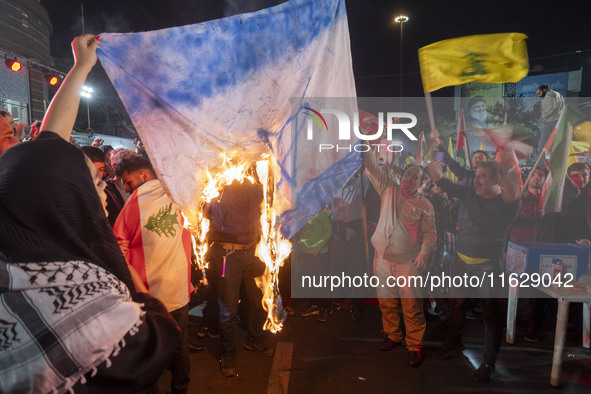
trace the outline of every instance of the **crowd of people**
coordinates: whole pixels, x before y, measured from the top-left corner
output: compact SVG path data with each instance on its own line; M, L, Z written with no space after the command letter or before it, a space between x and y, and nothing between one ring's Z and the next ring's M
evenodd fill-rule
M187 393L190 380L190 351L203 351L204 347L189 342L187 327L192 294L193 250L180 208L166 193L146 155L125 149L114 149L97 139L92 146L78 147L71 134L79 104L79 90L96 61L97 36L83 35L72 41L75 63L52 101L42 122L32 124L28 138L17 132L11 115L4 110L0 117L0 214L2 218L0 250L0 325L11 333L3 343L0 358L0 390L4 392L24 391L29 392L100 392L109 389L119 392L157 392L157 381L167 367L171 373L171 393ZM221 335L222 347L220 370L226 376L236 376L236 325L241 286L245 288L249 303L249 327L247 340L241 347L266 357L273 356L273 351L262 339L264 315L255 278L263 273L264 265L254 254L260 231L260 207L263 191L259 183L228 186L220 199L207 206L207 214L212 222L209 279L211 294L208 316L199 332Z
M0 325L6 334L0 354L0 391L66 392L98 392L108 388L118 392L152 391L166 367L171 371L171 393L187 393L190 381L190 351L203 351L198 339L208 335L221 340L220 371L226 377L237 376L237 320L247 318L247 337L241 348L267 358L275 353L263 340L264 314L256 279L266 268L254 252L259 239L262 188L253 169L251 180L226 186L220 198L203 208L211 221L207 304L196 338L189 338L187 327L191 306L193 249L180 207L168 196L147 156L135 152L106 146L75 147L71 142L71 132L79 106L79 90L96 61L97 38L86 34L72 41L75 63L56 94L42 122L31 127L30 141L24 142L5 110L0 117ZM510 146L504 150L498 161L490 160L486 151L475 151L471 171L461 166L447 154L435 129L430 136L431 151L442 151L443 161L432 160L428 166L393 167L381 161L375 151L362 154L366 173L358 173L327 206L315 216L293 237L294 274L317 274L337 265L355 274L370 273L380 278L407 277L438 271L466 277L503 274L507 242L591 242L591 166L582 162L570 165L565 183L563 212L542 216L539 201L547 171L545 167L533 168L523 191ZM386 352L404 344L408 351L408 366L419 367L423 360L422 352L426 309L449 322L446 338L436 355L444 360L460 353L468 298L478 299L485 328L483 361L472 377L479 382L491 381L502 340L504 304L494 288L484 288L476 295L455 287L448 293L427 294L410 285L377 289L377 295L385 337L378 350ZM544 300L527 300L528 342L539 340L548 302ZM337 304L328 293L322 298L311 298L301 315L325 323ZM350 314L354 321L363 319L361 299L353 295ZM286 309L293 315L288 282L282 283ZM454 172L460 183L453 183L444 176L444 166ZM547 105L541 121L546 124L556 118ZM540 88L539 97L552 98L552 92ZM368 224L364 230L362 206L366 206ZM424 297L435 300L425 307Z
M369 261L373 261L373 268L367 269L362 262L352 269L344 256L355 253L357 262L364 261L363 228L351 225L360 213L360 183L356 181L357 193L345 192L332 202L332 228L322 224L326 209L308 222L296 237L292 259L301 260L294 272L304 271L309 275L333 275L341 271L351 275L361 272L377 275L384 284L388 277L410 277L444 272L454 277L478 278L504 275L508 243L536 242L589 244L591 239L591 187L589 181L591 168L587 162L578 162L568 167L564 185L562 211L543 215L540 198L548 170L543 166L519 173L515 171L511 146L504 148L498 161L489 159L487 152L476 150L472 156L473 169L466 169L448 155L435 129L432 133L433 150L442 153L443 161L434 160L425 168L412 164L405 168L395 167L380 162L377 151L363 154L366 173L372 186L365 190L369 234L372 246ZM388 351L404 344L408 351L408 363L412 368L421 365L426 312L439 316L447 327L446 338L435 354L443 360L459 355L464 348L462 338L466 316L473 317L475 309L484 323L484 351L481 364L472 377L478 382L489 382L494 373L496 362L501 345L506 315L507 288L484 286L478 289L463 287L439 288L429 293L407 281L408 286L376 288L385 337L378 350ZM524 341L539 342L543 323L548 320L549 299L520 299L522 315L527 331ZM331 306L325 300L312 300L301 315L306 317L316 313L319 322L325 321L325 310ZM444 176L446 166L459 180L455 184ZM351 308L353 320L359 320L355 303ZM528 180L523 188L519 185L522 180ZM349 240L343 244L338 241L343 238ZM401 317L404 321L404 333L401 327ZM301 257L302 252L314 256ZM427 298L432 302L425 304L423 298ZM314 261L312 269L306 266ZM352 187L348 183L343 191Z

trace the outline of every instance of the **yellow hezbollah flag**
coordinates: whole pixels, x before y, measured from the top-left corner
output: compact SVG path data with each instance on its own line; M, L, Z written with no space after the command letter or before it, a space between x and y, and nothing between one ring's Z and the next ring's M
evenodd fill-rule
M569 149L569 155L567 161L567 169L572 164L579 162L578 156L584 156L589 150L591 146L589 143L582 141L576 141L572 140ZM573 140L575 137L573 133ZM589 121L584 123L590 123Z
M520 33L501 33L497 34L476 35L461 37L440 41L420 48L418 52L422 79L425 92L431 92L443 87L462 84L474 81L489 83L518 82L527 75L529 68L527 50L525 40L527 36Z
M587 121L581 123L574 127L573 136L573 140L576 141L581 141L586 143L591 144L591 121Z

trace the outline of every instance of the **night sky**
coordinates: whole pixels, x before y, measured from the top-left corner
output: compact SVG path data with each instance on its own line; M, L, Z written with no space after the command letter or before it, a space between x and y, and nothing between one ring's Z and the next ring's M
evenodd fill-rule
M536 1L463 1L421 0L401 2L378 0L346 0L348 14L355 76L359 96L398 96L400 63L400 27L392 21L394 16L402 12L410 17L403 30L403 96L422 96L417 49L434 42L464 35L509 32L519 32L527 35L531 67L541 65L542 73L591 68L591 23L588 16L589 2L584 0L558 2ZM195 23L268 7L283 2L279 0L200 0L196 1L174 0L103 0L84 2L86 32L137 32ZM71 57L69 43L74 36L82 33L80 1L60 0L41 0L49 12L53 27L51 46L53 57ZM583 76L583 95L591 96L591 78ZM452 89L439 90L435 95L452 95Z

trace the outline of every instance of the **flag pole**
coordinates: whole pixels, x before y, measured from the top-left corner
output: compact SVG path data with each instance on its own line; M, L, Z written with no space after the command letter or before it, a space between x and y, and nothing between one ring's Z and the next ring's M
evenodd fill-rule
M466 146L468 154L468 156L466 159L470 166L470 169L473 169L471 154L471 153L469 145L469 140L468 136L465 122L465 118L463 115L463 109L461 109L461 117L462 127L464 134Z
M425 92L425 96L427 111L429 119L431 130L433 130L436 128L433 109L432 98L430 92Z
M541 151L532 169L528 175L524 184L524 187L520 195L520 198L523 192L527 186L529 180L533 173L533 171L538 165L540 161L542 156L547 152L551 154L552 147L554 143L556 136L557 130L562 119L565 109L563 109L560 114L560 116L553 130Z
M417 165L422 166L423 164L423 156L425 156L425 152L423 152L423 141L425 140L424 135L424 131L421 131L417 147L417 152L415 160ZM425 144L425 150L427 150L426 147L426 141Z
M365 255L366 267L368 270L367 272L371 273L372 272L371 268L369 264L369 251L368 238L367 215L366 209L365 188L364 175L365 165L362 163L360 170L361 199L362 203L362 220L364 237Z
M373 272L369 264L369 245L368 241L369 239L368 235L367 216L365 194L365 189L364 174L365 166L363 161L359 169L343 187L346 187L350 184L355 181L355 176L359 175L361 187L362 216L362 220L364 236L365 254L366 266L369 271L367 272Z
M433 108L432 99L430 92L425 92L425 98L427 110L428 115L430 124L431 130L430 132L436 129L436 127ZM430 145L428 150L429 152L432 148ZM419 144L421 143L419 140Z

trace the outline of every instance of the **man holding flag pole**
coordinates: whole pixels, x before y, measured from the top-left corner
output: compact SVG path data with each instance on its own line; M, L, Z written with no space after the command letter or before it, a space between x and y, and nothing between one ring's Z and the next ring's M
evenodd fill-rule
M508 148L504 153L503 165L494 161L486 161L480 164L475 174L474 188L452 184L449 180L443 179L443 172L440 166L442 162L432 162L428 168L430 178L449 195L460 199L465 206L465 214L458 217L457 255L452 268L452 276L476 276L497 275L503 272L504 237L521 206L519 198L519 184L510 162L511 153ZM461 340L465 316L465 300L470 296L479 297L485 323L485 348L483 362L473 376L474 380L485 383L491 380L501 343L503 329L499 289L495 288L490 284L470 294L473 289L464 287L452 287L450 293L450 323L445 342L438 352L440 358L447 359L464 349Z
M519 184L510 159L515 155L509 145L503 154L506 163L502 168L498 163L487 161L476 166L476 189L455 185L444 179L440 161L431 162L428 175L447 192L460 198L468 207L458 224L459 230L455 268L456 274L460 271L467 272L471 275L477 272L502 272L502 253L505 245L499 241L508 229L519 209ZM502 33L461 37L437 42L419 49L419 60L428 111L432 129L430 139L433 143L440 144L434 121L430 92L441 88L475 81L487 83L517 82L527 75L529 68L525 35L518 33ZM485 349L483 362L473 376L474 380L484 383L489 382L495 369L495 363L501 343L502 331L499 300L488 294L481 301L485 323ZM452 356L463 349L461 341L464 313L462 298L456 298L456 302L452 303L450 327L446 341L438 353L445 356ZM458 147L462 147L461 143L465 137L463 131L463 112L459 119ZM465 154L465 160L469 161L469 154ZM484 204L491 209L483 210ZM494 238L488 238L494 233Z
M480 163L489 159L489 158L485 151L479 150L475 151L472 156L472 162L469 158L469 153L466 136L461 125L462 113L460 116L460 125L458 133L458 141L456 144L456 159L453 158L446 150L439 138L439 134L438 130L433 130L430 134L430 140L432 145L436 146L443 155L443 161L449 168L460 184L470 187L472 187L474 182L474 174L476 169Z

